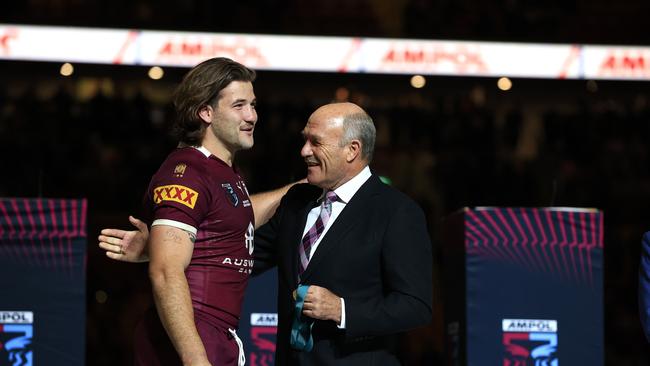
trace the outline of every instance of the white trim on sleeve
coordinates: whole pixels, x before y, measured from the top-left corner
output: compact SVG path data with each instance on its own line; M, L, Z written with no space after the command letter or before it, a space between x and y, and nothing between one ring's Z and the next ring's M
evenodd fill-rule
M173 220L165 219L156 219L151 225L152 227L158 225L163 225L175 227L186 231L191 233L195 235L197 234L197 229L194 227L185 223Z

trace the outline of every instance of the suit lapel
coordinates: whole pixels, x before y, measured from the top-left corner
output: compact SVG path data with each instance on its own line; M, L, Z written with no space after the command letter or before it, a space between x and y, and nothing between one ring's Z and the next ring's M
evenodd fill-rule
M346 205L335 221L322 239L309 264L302 276L303 281L316 271L318 266L333 250L341 245L343 237L347 234L364 215L364 213L367 208L367 203L377 192L378 184L382 184L377 177L373 174L359 189L349 202ZM340 253L339 251L334 251L334 253ZM304 229L304 220L302 227Z

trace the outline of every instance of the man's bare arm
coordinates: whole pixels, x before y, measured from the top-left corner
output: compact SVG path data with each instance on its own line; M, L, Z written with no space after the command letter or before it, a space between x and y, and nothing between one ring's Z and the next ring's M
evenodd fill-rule
M191 261L194 241L194 236L183 230L171 226L160 225L151 227L149 247L150 258L149 271L155 303L160 319L184 365L209 365L206 352L203 344L196 328L188 283L184 271Z

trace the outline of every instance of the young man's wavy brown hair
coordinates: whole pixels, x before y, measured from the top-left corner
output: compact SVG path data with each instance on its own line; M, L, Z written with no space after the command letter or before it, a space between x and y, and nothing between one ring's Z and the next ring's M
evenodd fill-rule
M173 130L174 136L180 141L188 145L197 146L201 144L207 126L199 116L199 112L204 106L209 105L215 108L221 96L220 91L225 88L233 81L252 82L256 79L256 72L228 58L219 57L209 59L198 64L186 74L174 93L173 102L177 114Z

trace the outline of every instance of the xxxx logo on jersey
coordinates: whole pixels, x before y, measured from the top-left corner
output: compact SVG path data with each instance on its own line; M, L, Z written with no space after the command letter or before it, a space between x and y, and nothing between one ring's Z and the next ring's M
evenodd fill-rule
M180 185L167 185L158 187L153 190L154 198L154 202L157 204L163 201L172 201L177 202L186 206L193 209L196 203L198 196L197 192L187 187Z

